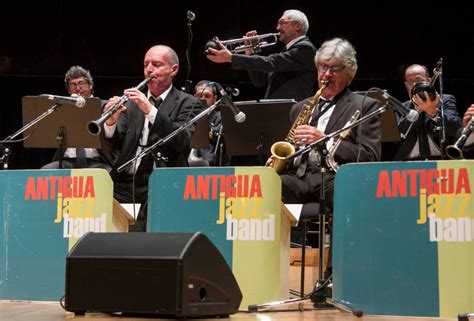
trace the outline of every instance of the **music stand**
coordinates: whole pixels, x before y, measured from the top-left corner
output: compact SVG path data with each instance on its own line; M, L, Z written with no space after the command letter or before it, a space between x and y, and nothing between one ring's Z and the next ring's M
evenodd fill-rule
M208 116L206 115L197 121L197 122L194 133L192 137L191 142L190 144L191 148L200 149L205 149L209 147L209 135Z
M86 104L83 108L79 108L71 104L65 104L40 122L34 127L25 130L24 137L31 136L23 142L24 147L37 148L58 148L62 147L67 148L71 147L86 148L101 148L100 135L93 135L88 133L87 128L87 123L98 119L101 114L101 100L98 98L86 98ZM24 96L22 99L22 105L23 123L25 127L37 117L52 107L53 103L45 98L36 96Z
M289 116L291 107L297 102L292 100L284 100L257 102L256 101L244 102L235 102L235 104L246 116L246 121L241 123L235 122L233 113L227 108L221 108L222 122L225 134L224 137L228 156L252 156L257 155L261 157L270 156L270 148L275 142L284 140L291 128L291 124Z

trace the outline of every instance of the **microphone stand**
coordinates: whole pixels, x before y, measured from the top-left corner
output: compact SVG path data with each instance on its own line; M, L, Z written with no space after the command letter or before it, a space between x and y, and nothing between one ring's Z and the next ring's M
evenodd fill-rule
M155 149L160 146L165 144L191 125L196 122L203 117L208 115L217 108L217 107L221 102L222 98L215 103L209 107L205 109L193 118L187 122L182 125L178 128L165 137L160 139L152 145L144 149L137 155L126 162L116 169L119 173L123 171L128 165L137 161L147 155Z
M222 156L223 148L221 144L221 140L223 129L222 123L217 134L217 138L216 143L213 154L214 154L214 165L216 166L222 166Z
M358 317L364 315L361 310L354 309L344 304L333 301L332 299L326 298L324 293L321 293L326 287L330 283L331 277L324 280L322 269L319 270L319 278L312 292L305 295L302 292L300 298L294 298L286 300L260 304L248 305L249 312L257 312L262 309L268 309L291 304L309 302L318 303L325 302L335 307L344 312L351 313ZM388 100L384 105L370 113L334 132L325 136L290 155L285 158L289 162L295 158L314 149L320 156L321 175L320 198L320 217L324 217L318 224L324 224L325 204L325 189L324 176L327 170L324 157L326 156L320 149L318 145L334 137L347 130L351 129L368 120L383 113L387 110L389 104ZM324 226L320 226L320 230L319 241L320 247L319 251L320 255L320 267L323 263L322 257L325 249L322 247L324 236L321 232L324 231ZM301 262L304 264L304 257Z
M187 24L188 28L188 36L187 40L188 40L186 52L187 68L185 84L185 92L189 94L193 93L192 92L192 82L190 79L191 70L190 51L193 38L193 34L191 26L192 26L192 20L194 20L189 17L189 11L188 14L188 20Z
M57 103L50 108L14 133L6 137L4 140L0 141L0 144L4 144L18 142L13 140L19 135L35 125L40 121L51 114L59 108L63 104ZM3 169L8 169L9 154L13 151L7 146L2 146L2 150L3 154L0 160L3 164Z
M444 113L444 100L443 96L444 88L444 82L442 63L443 61L441 57L439 61L440 66L439 75L440 97L440 102L438 120L440 121L438 122L439 126L435 128L439 133L440 144L441 154L441 158L442 160L446 158L445 152L446 138L446 133Z
M318 145L325 142L334 137L347 130L351 129L368 120L386 111L389 103L385 103L385 104L372 112L360 118L352 123L345 126L344 127L329 134L312 143L305 146L305 147L286 157L286 160L289 162L295 158L310 151L314 149L317 151L318 149Z

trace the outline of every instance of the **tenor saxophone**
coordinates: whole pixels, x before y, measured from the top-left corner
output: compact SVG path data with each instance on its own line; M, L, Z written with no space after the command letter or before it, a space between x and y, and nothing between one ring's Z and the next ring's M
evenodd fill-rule
M335 153L339 146L342 140L346 138L350 133L352 128L350 128L340 133L338 139L334 140L333 144L329 147L328 152L325 158L326 163L327 167L336 173L339 168L339 166L335 160ZM356 110L356 111L352 116L350 120L346 123L344 127L350 126L351 125L359 118L360 114L360 110Z
M270 151L273 157L266 163L266 166L274 169L278 174L282 173L285 169L287 164L287 160L286 158L295 152L295 147L296 143L295 136L295 129L299 126L308 124L314 107L317 103L322 92L327 86L330 82L326 80L323 80L319 89L314 96L310 98L308 102L303 106L293 124L287 136L284 141L275 142L271 147Z

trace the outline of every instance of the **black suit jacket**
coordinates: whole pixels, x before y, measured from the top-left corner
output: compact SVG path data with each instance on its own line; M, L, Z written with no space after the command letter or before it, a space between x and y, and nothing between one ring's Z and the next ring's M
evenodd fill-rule
M150 129L147 146L154 144L159 139L165 137L177 129L186 122L191 119L201 111L201 104L196 98L173 87L158 109L154 124ZM112 145L114 149L119 151L119 156L112 170L111 175L114 181L123 181L128 174L126 170L119 173L115 170L120 166L130 159L134 157L140 140L145 119L143 112L134 103L128 102L126 111L121 114L114 135L111 140ZM190 142L195 129L193 124L153 152L154 155L159 151L162 156L167 158L167 162L160 161L157 165L171 167L188 166L187 159L190 149ZM150 174L153 168L153 161L150 154L142 159L141 163L136 175L137 185L146 185Z
M425 126L427 133L439 148L440 146L439 132L435 130L436 122L434 121L423 112L420 115L418 120L410 127L410 122L403 116L397 113L397 117L399 120L399 130L401 134L406 134L406 137L402 139L398 146L397 153L394 160L399 161L408 159L408 156L417 142L418 138L423 132L421 127ZM449 145L454 143L458 136L458 130L462 125L462 121L457 111L455 97L451 95L443 95L444 105L444 122L446 130L446 144ZM403 103L405 107L412 109L415 108L411 101L408 101ZM426 158L439 158L439 156L430 155Z
M244 69L248 71L253 84L258 87L268 86L265 96L266 99L294 99L298 101L305 99L307 97L314 95L316 82L316 68L314 60L316 49L308 37L304 37L291 46L289 50L284 51L266 56L234 54L232 56L232 67L237 68Z
M363 162L380 161L381 153L381 141L380 120L377 115L352 129L350 135L343 139L335 153L335 160L339 165L358 161ZM340 95L337 99L335 108L330 118L325 130L325 134L330 134L335 131L343 128L357 110L361 111L360 118L373 111L379 107L379 101L359 94L353 93L347 88ZM293 123L304 104L308 104L309 98L294 105L290 112L290 118Z

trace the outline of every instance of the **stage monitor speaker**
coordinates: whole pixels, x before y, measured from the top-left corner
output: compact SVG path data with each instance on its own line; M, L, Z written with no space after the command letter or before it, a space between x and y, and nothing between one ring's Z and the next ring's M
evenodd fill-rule
M115 312L145 314L155 314L178 317L226 316L237 312L242 299L242 294L233 274L222 255L203 233L88 233L81 238L70 251L66 260L65 310L82 314L86 312Z

